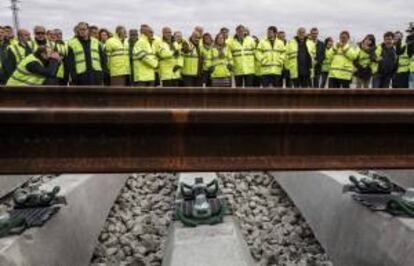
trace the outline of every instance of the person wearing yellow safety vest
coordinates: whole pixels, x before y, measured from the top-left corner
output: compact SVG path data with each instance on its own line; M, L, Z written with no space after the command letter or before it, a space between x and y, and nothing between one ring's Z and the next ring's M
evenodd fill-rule
M17 34L18 36L18 43L11 44L7 47L7 51L5 53L5 57L3 62L4 72L6 79L12 75L16 68L19 63L26 57L32 53L32 49L29 44L30 40L30 32L25 29L20 29Z
M35 26L34 29L34 39L29 43L33 51L37 50L38 47L44 45L48 46L53 49L55 49L55 43L52 41L47 39L46 31L45 27L41 26Z
M202 64L202 75L203 83L206 87L210 87L211 85L210 70L213 54L212 56L213 50L213 41L212 37L210 33L204 33L202 37L202 42L200 45L200 52Z
M108 72L106 56L103 50L102 46L98 40L89 36L89 25L84 22L80 22L76 27L76 36L68 41L68 47L67 65L70 76L71 83L75 85L103 85L103 73Z
M134 70L134 85L141 87L147 86L151 87L155 86L156 76L156 70L158 67L158 60L156 56L156 45L153 31L151 27L147 25L142 25L140 30L141 34L139 39L135 45L134 50L134 60L133 64Z
M7 44L6 44L4 36L5 36L4 28L1 26L0 27L0 85L3 85L6 81L6 76L4 72L3 62L4 62L5 57L7 49Z
M5 40L9 46L10 45L17 44L18 42L18 38L15 38L13 27L9 25L7 25L3 27L5 32Z
M255 55L256 43L252 37L246 35L246 28L242 25L236 26L236 35L232 38L228 40L227 45L229 49L232 54L234 66L234 71L236 87L249 87L253 86L254 77L255 71Z
M129 48L129 44L127 38L127 33L125 27L121 26L117 26L115 31L115 35L107 40L104 48L107 56L108 64L108 68L110 76L110 82L111 86L126 86L130 73Z
M329 74L329 88L349 88L352 80L354 71L354 67L353 62L357 58L358 54L358 50L354 48L349 44L350 36L349 31L344 31L340 33L339 42L333 46L332 52L328 53L328 57L331 61L331 64Z
M386 32L383 37L383 43L377 46L375 53L376 57L372 65L373 75L373 88L389 88L393 77L397 69L397 58L398 60L396 49L394 45L394 32Z
M261 40L258 45L256 51L256 55L259 64L263 87L282 87L281 77L283 68L283 64L285 55L285 46L283 42L277 38L277 28L274 26L270 26L267 30L267 37Z
M200 52L201 36L199 31L194 31L191 36L188 42L184 41L182 45L183 66L182 70L183 86L188 87L195 87L202 86L201 71L202 73L202 65Z
M44 46L40 46L36 51L25 58L21 61L12 75L8 80L6 86L26 86L49 85L56 85L56 73L59 63L60 58L58 53L53 51L50 47Z
M289 88L292 87L290 76L290 73L287 66L288 64L288 58L285 52L285 56L283 64L283 68L282 72L281 81L285 88ZM280 29L277 34L277 38L282 41L286 48L287 42L286 38L286 34L284 31L280 31Z
M403 43L403 35L401 32L397 31L394 35L394 42L398 59L398 67L394 76L392 80L392 87L395 88L408 88L409 86L410 63L410 59L408 55L408 49L407 45Z
M358 46L358 53L357 57L354 62L354 65L356 69L355 75L356 79L356 88L370 88L370 83L372 76L372 70L371 66L376 57L375 52L376 47L375 42L375 37L369 33L362 41Z
M58 68L57 75L57 77L59 85L63 85L64 86L68 85L69 74L67 70L68 69L66 65L66 60L68 53L68 48L67 44L63 40L63 35L62 30L58 29L54 29L53 31L55 43L55 51L59 53L61 60L61 62Z
M408 34L409 34L406 39L407 49L408 56L410 59L410 73L409 84L409 88L414 88L414 22L408 30L407 29Z
M325 47L324 54L324 59L322 63L321 76L321 81L320 88L325 88L328 80L328 77L331 64L332 57L330 58L328 57L329 53L332 53L334 42L332 37L329 37L325 39L324 44L324 49Z
M177 63L178 69L175 73L178 84L177 86L181 87L183 86L182 73L182 69L184 65L184 58L182 55L182 47L184 42L183 37L183 35L181 31L176 31L175 30L173 39L175 49L179 51L179 55L177 58Z
M311 79L313 75L313 69L316 53L316 46L314 41L307 37L306 29L302 27L297 30L297 36L293 39L289 41L286 47L286 51L287 63L293 85L296 88L306 88L311 87Z
M162 40L160 44L157 48L156 53L159 59L159 73L161 82L163 87L177 87L179 81L178 79L180 75L176 72L180 70L181 66L178 65L178 59L180 55L180 51L175 47L173 40L172 30L168 27L164 27L162 30Z
M226 45L225 33L219 33L216 37L214 46L212 50L212 58L211 65L209 71L212 82L212 87L231 87L232 83L232 76L233 64L232 55L230 51Z

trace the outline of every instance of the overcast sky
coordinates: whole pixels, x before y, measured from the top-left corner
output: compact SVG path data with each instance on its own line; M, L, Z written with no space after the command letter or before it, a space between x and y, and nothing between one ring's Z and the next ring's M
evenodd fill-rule
M298 27L303 25L308 28L315 26L319 27L322 36L332 36L336 38L340 30L349 29L354 39L358 39L367 33L373 33L379 36L386 30L406 30L409 21L414 21L414 0L408 0L301 0L221 0L217 1L187 0L55 0L21 0L20 6L21 10L20 15L21 27L32 29L34 25L40 24L49 28L54 27L62 28L66 36L72 35L72 29L77 21L86 21L112 30L116 25L121 24L130 28L145 23L152 25L157 35L162 26L169 25L175 30L180 29L187 35L195 25L203 25L206 30L214 34L223 26L229 27L233 33L235 25L240 24L247 25L253 33L261 37L268 25L275 25L292 36ZM12 24L11 12L8 8L10 0L0 0L0 24Z

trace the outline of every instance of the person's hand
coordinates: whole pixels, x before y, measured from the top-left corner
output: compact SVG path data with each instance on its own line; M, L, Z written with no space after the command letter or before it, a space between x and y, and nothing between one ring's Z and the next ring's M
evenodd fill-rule
M61 57L60 59L60 56L58 52L52 52L49 57L50 59L54 59L55 60L60 61Z

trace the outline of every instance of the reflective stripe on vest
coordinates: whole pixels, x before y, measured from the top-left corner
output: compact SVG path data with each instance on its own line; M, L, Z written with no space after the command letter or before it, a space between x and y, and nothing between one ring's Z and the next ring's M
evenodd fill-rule
M69 46L72 50L74 54L74 56L76 67L76 73L78 74L82 74L86 72L87 70L85 55L85 53L82 45L78 39L79 38L74 38L69 42ZM90 42L90 49L92 65L92 69L96 71L102 71L102 70L99 51L99 45L100 45L99 41L91 37Z

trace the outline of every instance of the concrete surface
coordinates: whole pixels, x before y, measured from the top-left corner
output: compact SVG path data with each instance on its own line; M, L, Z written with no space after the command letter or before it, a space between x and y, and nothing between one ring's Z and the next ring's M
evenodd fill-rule
M386 174L392 181L401 186L406 187L414 187L414 170L379 170L376 172L381 172Z
M8 194L15 189L20 186L27 181L33 176L30 175L0 175L0 198L3 197Z
M167 247L163 261L163 266L250 266L255 265L252 259L246 243L243 239L237 222L233 217L229 216L224 218L224 223L212 226L207 225L199 226L195 228L187 228L182 226L181 222L176 222L171 225Z
M313 230L316 236L329 255L335 266L414 266L414 219L396 218L385 213L373 212L352 200L349 194L342 194L343 186L349 183L348 178L350 174L359 176L356 172L348 171L324 171L320 172L275 172L271 173L295 203Z
M204 225L193 228L184 227L181 222L177 221L171 225L168 239L167 246L162 265L165 266L250 266L255 265L245 242L241 234L237 220L231 216L226 216L222 224L214 225ZM181 173L179 176L179 182L184 182L190 185L193 184L196 177L203 177L206 184L218 176L214 173Z
M111 174L88 175L62 175L46 184L42 188L49 189L56 185L62 186L60 194L66 196L68 205L63 207L46 225L40 228L33 228L24 232L22 235L9 237L0 239L0 266L77 266L88 265L99 234L103 226L109 211L120 189L124 184L129 175Z

